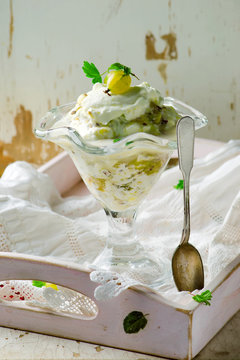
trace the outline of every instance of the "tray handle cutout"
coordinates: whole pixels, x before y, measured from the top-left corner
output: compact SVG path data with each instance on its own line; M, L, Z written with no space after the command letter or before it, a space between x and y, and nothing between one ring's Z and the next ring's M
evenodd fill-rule
M83 320L92 320L96 318L98 314L98 308L96 303L89 297L81 293L65 287L40 281L37 282L29 280L9 280L0 282L0 301L12 306L20 308L27 308L33 311L41 311L53 313L53 314L66 316ZM37 284L38 286L32 285Z
M96 284L90 281L88 272L80 269L78 265L74 264L68 265L54 259L50 259L35 256L31 256L23 254L7 253L0 253L0 301L11 307L25 308L29 310L52 313L59 315L85 320L92 320L96 318L99 312L98 307L94 300L94 291Z

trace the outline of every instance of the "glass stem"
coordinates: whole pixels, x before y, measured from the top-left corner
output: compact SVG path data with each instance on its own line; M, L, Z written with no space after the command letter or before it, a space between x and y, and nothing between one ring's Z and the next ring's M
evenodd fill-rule
M129 210L121 212L114 212L107 209L104 209L107 216L108 222L108 234L107 247L112 249L113 255L120 256L131 256L137 254L141 248L136 237L135 224L136 226L136 217L137 213L136 209Z

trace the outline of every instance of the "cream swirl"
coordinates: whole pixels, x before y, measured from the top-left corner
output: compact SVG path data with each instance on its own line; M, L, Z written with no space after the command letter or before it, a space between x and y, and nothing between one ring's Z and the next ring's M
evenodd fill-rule
M110 138L114 135L112 129L112 120L117 125L120 134L124 133L124 129L119 129L119 127L125 127L131 122L143 115L150 109L150 104L155 104L158 106L162 106L163 102L163 98L158 90L152 87L148 83L144 82L139 85L131 87L126 93L119 95L111 95L106 93L107 87L100 83L96 83L90 91L85 94L80 95L75 106L66 117L57 124L57 126L68 126L76 129L83 138L90 140ZM138 132L140 128L136 128L133 132ZM119 120L124 118L124 123Z
M104 92L107 88L102 84L98 83L93 86L92 90L85 94L79 96L76 107L77 109L76 116L87 118L106 126L111 120L118 118L123 115L127 121L131 121L144 114L149 107L151 102L155 103L160 106L162 105L163 99L158 90L152 87L148 83L144 82L141 84L130 88L126 93L119 95L114 95L110 96Z

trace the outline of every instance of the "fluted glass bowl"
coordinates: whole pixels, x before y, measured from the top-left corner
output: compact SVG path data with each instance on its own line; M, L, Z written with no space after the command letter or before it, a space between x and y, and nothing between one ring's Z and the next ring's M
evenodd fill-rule
M91 141L84 140L76 129L66 126L57 127L57 122L65 117L74 107L75 103L66 104L52 109L40 120L33 133L39 138L54 142L67 151L74 162L81 176L89 190L102 205L108 218L109 226L109 234L105 249L94 261L93 268L110 269L118 270L127 266L134 271L141 272L141 276L148 285L157 285L159 275L150 275L154 273L159 274L158 271L150 271L152 267L157 267L155 261L147 255L135 236L134 226L138 205L141 203L166 167L173 151L177 146L175 129L161 136L157 136L145 133L137 133L126 137L116 142L111 139ZM164 100L164 106L172 106L181 117L189 115L193 118L196 130L207 125L207 118L198 111L187 105L167 96Z

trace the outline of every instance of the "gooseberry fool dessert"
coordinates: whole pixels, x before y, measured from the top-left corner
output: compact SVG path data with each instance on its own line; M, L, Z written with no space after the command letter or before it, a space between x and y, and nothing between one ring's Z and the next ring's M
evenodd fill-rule
M178 120L185 115L191 116L195 121L195 129L205 126L208 120L200 113L194 109L172 98L163 98L158 90L145 83L130 87L129 78L131 74L131 69L117 63L112 65L108 70L104 84L100 74L93 64L85 63L85 72L95 83L90 91L79 96L78 100L74 103L54 108L47 113L40 121L35 131L36 136L56 143L66 150L73 160L82 178L90 191L101 203L107 215L109 222L109 235L106 247L96 259L93 266L97 268L118 270L127 266L133 271L141 271L141 278L149 285L155 286L158 282L159 270L154 260L148 257L136 238L134 228L137 209L161 174L164 170L176 145L176 125Z

